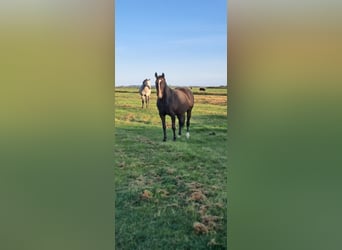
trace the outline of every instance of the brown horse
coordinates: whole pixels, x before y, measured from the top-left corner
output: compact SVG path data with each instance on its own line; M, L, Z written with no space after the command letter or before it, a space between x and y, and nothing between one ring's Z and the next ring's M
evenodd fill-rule
M144 102L147 109L148 108L150 96L151 94L151 88L150 79L145 79L139 89L139 92L141 96L142 108L144 107Z
M189 131L190 121L192 109L194 105L194 97L190 89L186 88L178 88L172 89L168 87L166 82L164 72L159 77L156 71L155 75L156 79L155 83L157 92L157 105L162 123L163 133L164 136L163 141L167 140L166 131L165 116L168 115L171 117L173 134L173 140L176 140L176 136L175 131L176 130L175 123L176 115L179 122L179 137L181 134L181 130L184 125L185 119L185 111L187 114L187 122L186 120L187 130L186 136L188 139L190 135Z

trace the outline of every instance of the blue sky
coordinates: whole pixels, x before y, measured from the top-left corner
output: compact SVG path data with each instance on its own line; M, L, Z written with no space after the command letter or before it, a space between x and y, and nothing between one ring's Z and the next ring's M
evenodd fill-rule
M196 85L207 86L226 85L227 81L227 0L115 0L115 86L135 84L139 84L146 78L150 78L154 84L154 72L160 73L164 72L169 85Z

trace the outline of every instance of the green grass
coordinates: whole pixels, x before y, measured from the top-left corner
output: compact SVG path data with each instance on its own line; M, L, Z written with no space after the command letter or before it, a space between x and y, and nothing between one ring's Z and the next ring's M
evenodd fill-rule
M194 89L195 99L195 104L192 115L189 141L185 137L185 133L176 141L172 141L171 119L167 115L167 126L168 140L163 142L161 123L156 106L156 99L155 92L152 93L150 108L141 110L140 98L136 88L118 88L115 94L115 186L116 193L115 202L115 234L116 249L226 249L227 231L227 88L207 88L205 95L198 93ZM201 223L207 228L205 232L196 232L193 226L196 221Z

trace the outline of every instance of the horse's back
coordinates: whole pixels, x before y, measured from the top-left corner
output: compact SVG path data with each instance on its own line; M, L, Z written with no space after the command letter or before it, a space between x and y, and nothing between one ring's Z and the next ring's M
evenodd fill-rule
M193 107L194 103L194 98L193 94L190 89L183 87L177 87L179 88L175 88L174 90L178 97L179 97L180 101L184 102L184 101L191 107Z
M173 94L174 94L172 106L172 110L173 110L175 114L182 114L186 112L191 111L194 105L194 98L192 93L189 89L185 88L175 88Z

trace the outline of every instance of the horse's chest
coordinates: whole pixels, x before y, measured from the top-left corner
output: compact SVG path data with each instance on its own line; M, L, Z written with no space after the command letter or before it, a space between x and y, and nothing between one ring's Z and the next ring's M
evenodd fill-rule
M157 105L158 109L160 114L165 115L173 115L175 114L173 109L172 106L168 105L164 102L162 100L158 100Z

